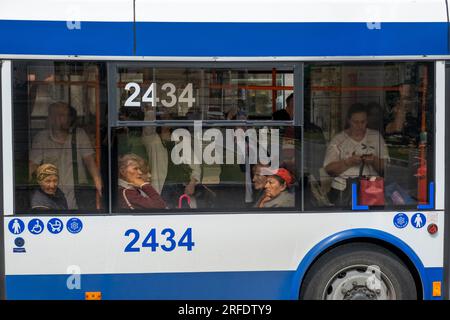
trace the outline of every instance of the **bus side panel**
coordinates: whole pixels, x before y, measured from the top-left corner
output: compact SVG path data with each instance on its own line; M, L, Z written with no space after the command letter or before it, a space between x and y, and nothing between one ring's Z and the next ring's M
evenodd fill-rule
M408 244L423 266L423 273L442 273L443 253L443 232L431 237L424 227L417 229L410 224L402 229L397 229L393 222L395 212L350 213L327 214L259 214L167 216L112 216L78 217L79 221L69 217L58 217L63 223L63 229L58 233L48 223L53 217L5 217L6 245L6 290L8 299L82 299L85 292L100 291L105 299L297 299L300 284L297 271L301 262L316 245L332 235L349 230L368 229L389 234ZM443 213L425 212L427 223L434 222L443 230ZM38 235L30 232L37 223L36 219L40 219L44 227ZM20 237L25 242L19 247L15 240ZM74 220L83 227L74 230ZM423 279L429 279L429 275L422 274ZM413 213L407 213L410 219Z

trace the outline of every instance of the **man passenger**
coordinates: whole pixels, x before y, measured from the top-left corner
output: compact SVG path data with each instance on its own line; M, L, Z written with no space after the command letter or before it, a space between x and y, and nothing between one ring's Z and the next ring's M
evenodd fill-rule
M87 179L86 168L94 181L96 190L101 196L102 184L100 174L95 161L95 152L85 131L80 128L72 128L72 121L76 117L75 110L71 111L71 107L66 103L62 102L57 102L50 105L48 111L48 129L43 130L37 134L33 140L32 147L30 152L29 169L30 178L40 164L45 163L54 164L59 170L59 185L66 197L67 203L69 209L78 209L79 205L77 202L75 194L75 183L77 179L79 183L87 183ZM77 133L73 137L73 132Z

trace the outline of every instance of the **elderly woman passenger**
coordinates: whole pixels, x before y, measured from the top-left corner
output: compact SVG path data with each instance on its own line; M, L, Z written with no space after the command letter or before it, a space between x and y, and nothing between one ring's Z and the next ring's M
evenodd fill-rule
M31 200L31 205L32 209L51 210L67 210L68 208L67 201L64 194L58 187L59 179L59 175L57 167L52 164L43 164L37 168L36 172L37 180L39 184L40 188L33 193Z
M128 154L119 158L119 207L123 209L163 209L167 207L166 203L164 201L156 191L150 184L150 182L146 180L146 176L143 171L142 165L144 161L142 158L134 154Z
M278 170L272 172L267 178L265 185L265 193L257 203L255 206L260 208L283 207L295 207L295 198L293 194L289 192L289 188L293 182L293 177L287 169L283 168L279 168Z

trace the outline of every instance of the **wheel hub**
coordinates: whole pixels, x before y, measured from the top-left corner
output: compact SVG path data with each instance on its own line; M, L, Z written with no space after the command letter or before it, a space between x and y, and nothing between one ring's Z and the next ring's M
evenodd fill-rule
M322 298L328 300L382 300L395 299L395 293L391 281L382 273L378 267L370 266L350 266L343 269L338 272L329 280Z
M377 294L366 287L364 286L358 286L349 291L344 295L343 300L377 300Z

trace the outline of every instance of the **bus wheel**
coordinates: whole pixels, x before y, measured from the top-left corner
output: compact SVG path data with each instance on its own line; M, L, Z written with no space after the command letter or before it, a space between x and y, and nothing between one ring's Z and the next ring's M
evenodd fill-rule
M300 299L311 300L417 300L417 291L415 282L409 270L401 260L389 251L377 245L365 243L353 243L334 248L319 258L306 274L300 292Z

